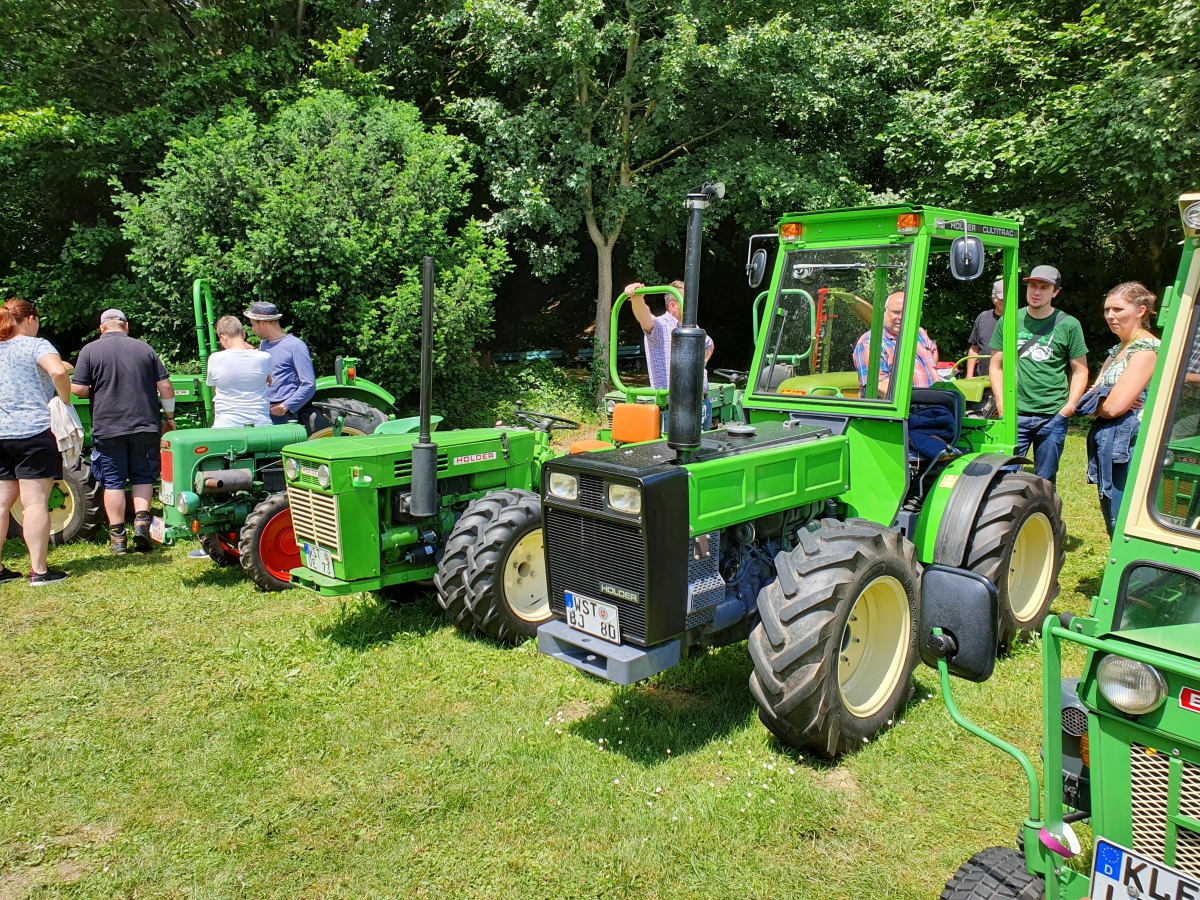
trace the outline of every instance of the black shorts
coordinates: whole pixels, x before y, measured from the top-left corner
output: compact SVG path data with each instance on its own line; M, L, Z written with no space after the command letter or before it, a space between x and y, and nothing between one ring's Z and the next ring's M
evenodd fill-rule
M61 479L63 475L62 457L52 431L48 429L34 437L0 439L0 481L51 479Z
M157 431L93 439L92 462L92 473L105 490L125 490L126 484L137 485L153 484L159 479L161 471L160 437Z

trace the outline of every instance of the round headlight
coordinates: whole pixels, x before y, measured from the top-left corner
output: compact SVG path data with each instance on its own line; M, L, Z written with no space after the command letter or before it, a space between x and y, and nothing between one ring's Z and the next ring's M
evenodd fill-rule
M1169 449L1164 452L1164 467L1168 468L1174 465L1175 459L1174 453Z
M610 484L608 488L608 497L610 507L617 511L634 515L640 514L641 508L641 494L639 488L620 484Z
M606 402L606 410L607 414L611 416L615 408L616 403L616 399L608 399Z
M322 464L317 467L316 473L318 484L323 488L328 489L331 483L331 473L328 465Z
M200 504L200 499L198 495L189 491L180 491L176 497L175 508L180 515L189 515L197 510Z
M566 500L576 500L578 496L578 479L574 476L566 473L552 472L549 479L549 489L551 494L558 498Z
M1100 661L1097 672L1098 685L1101 693L1110 704L1129 715L1141 715L1152 712L1164 702L1167 691L1164 679L1156 669L1146 664L1116 655L1108 655Z
M1190 228L1200 230L1200 200L1187 206L1182 215L1184 223Z
M285 476L289 481L294 480L298 477L300 467L298 461L293 458L287 458L284 463L284 470Z

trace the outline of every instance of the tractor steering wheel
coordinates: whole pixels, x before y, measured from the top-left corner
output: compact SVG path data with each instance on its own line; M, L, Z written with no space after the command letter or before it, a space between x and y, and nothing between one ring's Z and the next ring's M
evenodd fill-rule
M515 415L518 420L529 423L535 430L546 432L553 430L578 430L581 426L579 422L563 417L545 413L523 410L521 401L517 401Z
M736 385L745 385L748 380L749 373L745 371L725 368L713 369L714 375Z

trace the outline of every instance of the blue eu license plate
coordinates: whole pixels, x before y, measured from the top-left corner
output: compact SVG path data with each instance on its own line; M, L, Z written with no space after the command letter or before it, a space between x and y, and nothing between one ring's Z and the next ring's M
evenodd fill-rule
M565 590L564 595L568 626L613 643L620 643L620 631L619 616L617 607Z
M1200 900L1200 879L1192 877L1162 863L1131 851L1103 838L1097 838L1095 848L1090 894L1091 900L1148 900L1152 898L1168 898L1172 900Z

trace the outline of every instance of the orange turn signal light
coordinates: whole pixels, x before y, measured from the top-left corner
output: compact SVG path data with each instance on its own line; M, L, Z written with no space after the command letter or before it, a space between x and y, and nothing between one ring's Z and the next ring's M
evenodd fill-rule
M1085 766L1090 768L1090 755L1089 736L1086 732L1080 739L1080 748L1081 758L1084 765Z
M803 227L801 223L795 222L784 223L780 227L780 235L783 240L800 240L803 236Z
M193 534L198 534L200 529L200 524L198 520L192 520L191 525L191 530Z
M909 235L918 233L921 225L921 215L916 213L907 213L898 215L897 224L897 229L899 233Z
M349 381L353 381L356 376L356 371L355 367L349 367L346 371L346 376Z

